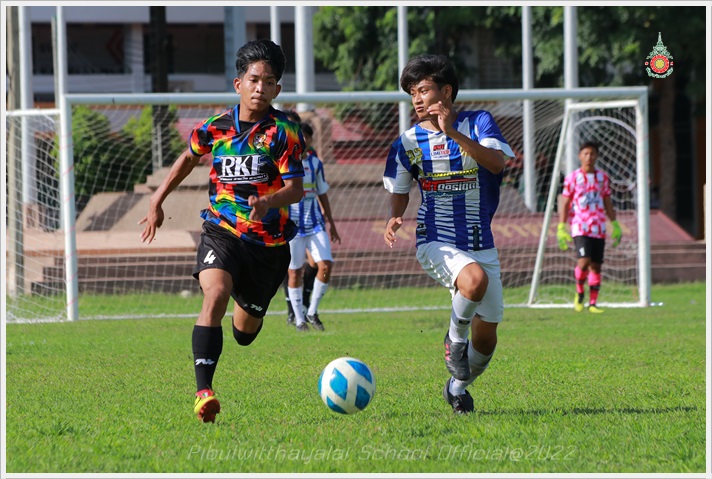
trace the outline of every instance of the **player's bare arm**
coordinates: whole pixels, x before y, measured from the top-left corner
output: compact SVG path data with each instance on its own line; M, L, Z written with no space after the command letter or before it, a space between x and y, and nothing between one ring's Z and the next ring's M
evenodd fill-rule
M341 240L336 228L336 226L333 219L329 201L328 198L327 193L318 196L318 200L323 213L329 223L331 240L340 244Z
M140 220L138 224L146 224L141 235L141 241L150 244L155 237L156 231L162 224L164 218L164 214L162 208L162 203L171 192L186 178L199 162L201 156L194 156L188 148L178 158L172 166L168 174L164 179L156 190L151 196L147 215Z
M390 202L390 215L384 234L384 240L391 249L397 240L396 233L403 223L402 217L406 210L409 200L409 194L402 194L392 193L389 198Z
M606 214L610 220L611 222L616 221L617 217L616 218L616 213L610 196L608 196L603 198L604 206Z
M494 174L498 174L504 170L505 164L505 159L504 155L501 151L485 147L481 145L477 142L457 131L453 126L454 121L456 116L453 110L444 105L441 101L428 107L428 113L437 116L437 122L439 127L446 135L454 140L466 154L476 160L478 164Z
M559 223L567 223L572 201L573 198L561 195L559 197Z
M248 205L252 207L249 219L252 221L260 221L267 213L270 208L280 208L300 201L304 195L303 190L303 179L300 177L284 180L285 186L276 192L272 194L259 197L253 195L248 198Z

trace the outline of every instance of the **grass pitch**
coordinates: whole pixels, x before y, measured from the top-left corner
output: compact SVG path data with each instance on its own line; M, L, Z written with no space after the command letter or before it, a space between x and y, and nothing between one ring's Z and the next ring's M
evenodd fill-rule
M213 384L223 407L215 424L200 424L192 414L194 383L190 340L194 317L41 324L8 324L6 342L6 472L11 473L247 473L269 472L336 473L362 472L409 473L468 473L705 472L705 305L705 284L654 286L652 297L664 306L641 309L610 309L600 316L560 309L507 309L499 331L499 343L489 370L470 387L477 411L470 416L454 416L441 395L447 374L442 359L442 339L449 319L447 310L321 315L327 332L299 334L286 326L282 315L270 315L259 338L250 347L239 347L232 338L228 318L224 323L225 346ZM322 368L334 358L349 355L366 361L375 374L378 391L366 411L349 417L331 413L320 401L316 384ZM422 291L391 291L386 294L410 294L416 306ZM199 297L184 303L198 313ZM330 299L344 301L335 289Z

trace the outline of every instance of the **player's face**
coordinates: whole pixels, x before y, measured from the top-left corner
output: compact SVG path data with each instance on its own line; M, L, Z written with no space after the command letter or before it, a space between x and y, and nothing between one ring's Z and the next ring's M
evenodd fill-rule
M249 65L245 74L241 77L235 78L234 83L235 91L241 95L240 101L241 107L241 118L245 112L248 117L240 119L247 120L252 119L256 121L260 119L267 112L272 101L279 94L281 87L278 83L270 65L264 62L260 61Z
M305 144L306 148L310 147L312 144L313 139L312 136L305 133L303 135L305 142Z
M441 89L435 82L430 79L425 79L412 86L410 90L411 100L418 118L422 120L431 117L428 113L428 107L436 104L441 101L445 104L450 101L447 92L450 91L450 86L446 85Z
M595 164L597 159L598 154L596 150L591 147L587 147L579 152L579 158L581 162L582 169L587 172L593 172L595 168Z

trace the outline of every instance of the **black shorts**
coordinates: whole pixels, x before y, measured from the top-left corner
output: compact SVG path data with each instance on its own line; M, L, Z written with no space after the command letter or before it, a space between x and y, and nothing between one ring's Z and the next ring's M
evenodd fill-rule
M573 238L578 257L579 258L586 257L591 259L591 262L600 264L604 263L605 239L601 238L593 238L585 236L577 236Z
M251 316L261 318L265 316L270 302L279 288L287 272L291 257L289 245L270 247L253 244L242 240L220 226L206 221L203 225L200 244L197 251L196 266L192 275L198 280L201 271L214 268L223 270L231 274L233 283L231 295L235 302Z

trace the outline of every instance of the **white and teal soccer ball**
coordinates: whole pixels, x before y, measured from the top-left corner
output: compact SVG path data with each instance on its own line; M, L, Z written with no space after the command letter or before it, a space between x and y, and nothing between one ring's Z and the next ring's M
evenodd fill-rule
M363 410L371 401L375 392L375 378L370 368L361 360L349 357L341 357L330 362L321 373L318 384L319 393L322 400L332 411L343 414L353 414Z

